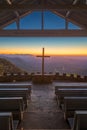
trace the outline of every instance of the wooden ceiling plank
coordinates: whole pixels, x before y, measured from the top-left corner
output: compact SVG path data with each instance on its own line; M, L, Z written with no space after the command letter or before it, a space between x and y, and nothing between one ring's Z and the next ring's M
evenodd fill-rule
M35 10L38 9L52 9L65 10L87 10L87 5L85 4L74 5L70 5L66 4L68 5L57 4L53 5L54 4L47 5L49 4L44 4L44 6L40 4L39 6L39 3L37 7L36 4L14 4L12 5L0 4L0 10L18 10L31 9Z

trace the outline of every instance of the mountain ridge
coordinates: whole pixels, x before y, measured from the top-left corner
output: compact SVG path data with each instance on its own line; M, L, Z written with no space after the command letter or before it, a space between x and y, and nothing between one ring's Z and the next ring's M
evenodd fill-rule
M3 58L0 58L0 75L3 75L5 73L18 73L21 72L19 73L25 72L19 68L14 64L12 63L8 60Z

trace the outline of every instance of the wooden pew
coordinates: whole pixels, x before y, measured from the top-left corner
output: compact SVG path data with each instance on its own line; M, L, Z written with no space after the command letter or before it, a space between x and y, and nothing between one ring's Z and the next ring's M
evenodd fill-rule
M87 83L85 82L54 82L53 85L56 86L60 87L65 86L65 87L68 86L73 86L71 87L78 86L76 87L80 86L84 86L82 87L86 86L87 88Z
M23 119L23 113L24 109L23 102L23 98L21 97L5 97L1 98L0 96L0 112L12 112L13 116L13 119L16 119L20 121Z
M32 84L31 83L0 83L0 88L28 88L29 96L29 98L31 94L31 90Z
M17 88L21 87L22 88L23 87L24 88L28 87L27 88L31 89L32 84L30 83L0 83L0 87L2 88L3 87L7 88L5 87L19 87Z
M10 112L0 112L0 130L14 130L13 120L12 113Z
M64 119L68 119L69 117L73 117L74 116L74 112L77 110L87 110L87 97L64 97Z
M57 90L57 94L56 97L57 95L58 104L60 107L63 102L64 104L64 97L68 97L68 96L72 97L76 96L74 97L79 97L77 96L82 97L86 97L87 95L87 88L82 89L84 88L60 88Z
M81 83L70 83L60 84L60 82L58 86L57 84L55 87L55 92L56 96L58 93L57 92L59 88L75 88L79 89L80 88L84 89L87 88L87 84Z
M25 105L25 109L26 108L28 104L27 99L28 101L28 88L0 88L0 97L23 97L23 101Z
M74 121L73 128L72 130L87 130L87 111L75 111L74 117Z
M58 99L58 89L65 88L69 88L73 89L73 88L77 89L81 89L79 88L83 89L87 88L87 83L82 83L76 82L78 83L54 83L55 89L55 93L58 105L59 104L60 105L61 104L59 100ZM63 100L62 99L62 101L63 101Z

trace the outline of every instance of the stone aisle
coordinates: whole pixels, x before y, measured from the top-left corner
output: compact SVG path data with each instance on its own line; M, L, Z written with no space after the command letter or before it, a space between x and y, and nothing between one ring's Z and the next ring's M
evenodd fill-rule
M31 101L30 99L29 104L27 110L24 114L24 119L22 123L20 124L19 129L21 126L24 130L27 129L31 130L32 129L37 129L35 130L40 129L69 129L69 127L66 121L64 121L63 117L63 113L58 107L55 99L55 95L54 88L52 84L46 85L33 85L32 88Z

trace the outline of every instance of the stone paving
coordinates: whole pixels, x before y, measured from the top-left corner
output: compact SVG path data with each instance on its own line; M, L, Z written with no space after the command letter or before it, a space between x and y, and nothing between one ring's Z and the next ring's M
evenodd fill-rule
M58 108L55 97L54 86L52 84L49 84L45 85L32 85L32 89L31 100L29 100L29 104L27 109L25 113L24 111L24 119L19 126L20 129L21 127L21 130L35 130L42 129L40 130L46 129L44 130L52 129L50 130L62 129L60 130L65 129L69 129L69 127L67 123L64 119L63 116L63 112Z

